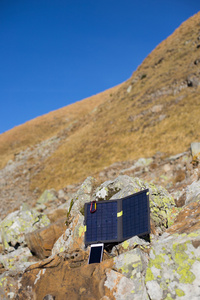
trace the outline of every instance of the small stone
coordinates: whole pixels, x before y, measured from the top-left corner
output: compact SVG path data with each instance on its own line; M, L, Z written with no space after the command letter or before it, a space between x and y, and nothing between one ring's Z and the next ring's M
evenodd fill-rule
M171 171L171 167L170 164L165 164L163 167L164 172L166 173L170 171Z
M192 144L191 142L191 147L192 157L195 158L193 157L198 157L200 154L200 142L193 142Z
M129 85L128 89L127 87L127 93L130 93L132 89L132 85Z
M195 65L198 65L200 62L200 57L198 60L197 58L194 62ZM199 44L199 46L200 46L200 45Z
M156 113L160 112L163 108L163 105L156 105L151 108L151 112Z
M45 300L55 300L56 299L55 296L53 296L49 294L47 295L42 299Z
M192 74L188 76L187 79L187 83L188 87L198 87L200 84L200 79L196 76Z

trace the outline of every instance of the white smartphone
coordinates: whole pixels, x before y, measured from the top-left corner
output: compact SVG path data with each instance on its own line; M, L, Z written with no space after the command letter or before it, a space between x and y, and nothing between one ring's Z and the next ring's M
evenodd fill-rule
M103 252L104 248L104 244L102 243L98 243L100 244L95 244L91 245L89 257L88 264L96 263L100 263L102 260Z

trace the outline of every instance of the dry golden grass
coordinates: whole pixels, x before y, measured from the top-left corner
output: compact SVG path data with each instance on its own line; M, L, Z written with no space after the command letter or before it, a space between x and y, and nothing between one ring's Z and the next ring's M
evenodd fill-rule
M200 34L200 12L179 27L169 38L161 43L143 62L130 79L118 86L102 93L44 116L40 117L1 135L0 140L1 168L16 153L29 146L37 143L52 136L61 134L61 131L75 121L77 125L62 142L59 147L43 164L40 172L31 178L31 189L38 187L40 191L53 187L58 189L72 183L81 181L86 177L97 173L114 162L152 156L159 150L167 155L179 153L188 149L191 142L200 140L200 111L199 107L200 101L200 87L187 87L187 77L192 74L200 79L199 66L194 64L195 59L200 58L198 46L200 42L198 38ZM155 112L151 109L157 105L161 105L160 111ZM132 90L128 93L127 89L131 84Z
M112 93L120 87L118 86L106 91L100 94L95 95L91 97L62 108L45 115L39 117L27 122L8 131L0 135L0 168L3 168L9 159L14 159L14 155L27 148L35 145L40 142L58 134L64 129L73 124L73 122L78 120L82 118L109 98L111 93Z

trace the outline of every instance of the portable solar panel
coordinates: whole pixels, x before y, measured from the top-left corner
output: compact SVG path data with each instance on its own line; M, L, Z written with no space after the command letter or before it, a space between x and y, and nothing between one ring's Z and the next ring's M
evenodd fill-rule
M95 203L85 203L85 244L87 245L99 242L106 243L110 243L121 242L131 237L136 235L140 236L145 235L150 233L150 220L149 197L149 190L144 190L137 193L131 195L124 198L113 200L104 201L100 201Z

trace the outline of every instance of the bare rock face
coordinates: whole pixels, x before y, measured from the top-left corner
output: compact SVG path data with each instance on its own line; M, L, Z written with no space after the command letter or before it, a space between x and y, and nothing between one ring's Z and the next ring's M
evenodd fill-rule
M84 217L79 213L73 220L69 226L56 242L52 250L52 255L54 255L64 251L72 251L75 249L84 249Z
M25 235L25 239L28 246L32 253L38 257L38 258L43 259L49 257L51 254L52 249L55 243L60 236L64 233L66 229L66 225L65 224L66 218L62 218L56 222L52 223L46 227L37 230L33 232L29 233Z
M20 287L15 298L19 300L30 299L46 299L48 295L57 300L70 299L101 299L105 294L105 288L103 284L104 282L106 270L111 267L113 263L112 259L106 260L100 264L94 264L88 265L86 261L87 255L85 252L78 250L74 256L74 252L64 253L45 260L29 267L23 275L20 281L21 289ZM74 259L70 259L73 255Z
M169 233L174 233L181 234L186 233L188 234L200 229L200 201L199 201L188 204L184 207L183 208L177 216L174 223L167 231Z

